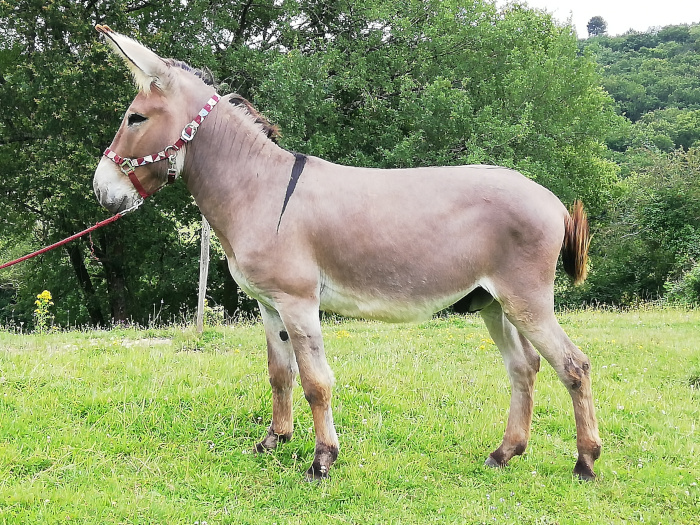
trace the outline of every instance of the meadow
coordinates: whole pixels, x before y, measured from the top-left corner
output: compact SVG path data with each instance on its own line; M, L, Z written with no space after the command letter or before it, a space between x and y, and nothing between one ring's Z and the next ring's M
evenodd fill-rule
M563 313L558 317L568 334L592 359L594 393L604 450L596 465L597 481L580 483L571 473L576 457L574 420L570 397L544 360L537 382L532 438L527 452L502 470L483 467L484 458L500 443L507 416L509 385L500 355L477 316L438 318L420 325L397 325L329 319L323 322L327 354L336 377L333 409L342 450L327 482L307 483L303 475L313 456L312 418L300 387L295 390L295 438L271 454L251 454L254 444L264 436L272 414L262 325L249 323L207 328L201 336L188 327L78 331L23 335L0 330L0 524L328 524L510 523L527 524L624 523L698 523L700 519L700 311L663 308L644 308L625 312L593 310Z

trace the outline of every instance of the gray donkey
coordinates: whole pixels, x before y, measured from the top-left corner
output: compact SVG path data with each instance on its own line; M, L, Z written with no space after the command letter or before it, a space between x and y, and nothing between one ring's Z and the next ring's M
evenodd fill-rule
M532 418L534 381L540 365L539 352L553 367L571 395L576 421L578 458L573 472L583 479L594 479L593 465L602 450L592 398L589 360L566 335L554 316L554 277L560 251L565 269L577 283L585 279L589 235L586 217L580 202L569 212L551 192L513 170L484 165L384 170L341 166L316 157L290 153L275 142L276 131L247 101L236 95L219 96L200 72L179 61L163 59L139 43L104 26L96 26L117 54L125 60L139 90L94 175L94 189L100 203L113 212L126 210L180 175L224 247L232 276L246 293L258 301L266 333L273 414L267 436L256 447L267 452L293 436L292 391L297 373L313 415L316 439L314 459L307 473L309 479L326 478L339 450L331 406L333 375L325 356L318 310L393 322L422 320L457 302L465 311L479 311L503 357L512 387L509 417L502 443L486 460L488 466L504 466L527 448Z

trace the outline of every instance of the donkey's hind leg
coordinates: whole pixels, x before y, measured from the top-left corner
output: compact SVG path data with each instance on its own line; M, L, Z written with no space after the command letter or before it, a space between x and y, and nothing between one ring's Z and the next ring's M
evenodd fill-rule
M256 445L256 451L260 452L275 449L278 443L289 441L293 434L292 392L298 369L289 335L277 312L259 303L265 329L267 342L269 379L272 389L272 421L265 438Z
M512 457L524 453L529 439L533 409L533 394L535 379L540 366L540 357L527 339L522 336L511 322L506 318L499 303L494 301L480 312L490 334L502 354L511 385L511 396L508 420L502 443L486 460L486 465L494 467L504 467Z
M602 444L599 436L592 395L590 372L590 360L568 337L557 321L551 303L538 308L536 300L526 308L514 308L510 311L506 310L508 317L521 333L525 335L555 370L558 376L567 389L572 399L576 424L578 457L574 472L580 479L589 480L596 478L593 467L601 452Z

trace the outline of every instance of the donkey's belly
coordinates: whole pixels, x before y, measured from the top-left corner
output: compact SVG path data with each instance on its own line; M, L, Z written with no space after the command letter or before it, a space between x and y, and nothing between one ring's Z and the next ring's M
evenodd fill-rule
M435 313L449 306L469 293L473 287L444 296L428 297L414 297L409 294L392 294L388 292L369 289L354 289L332 281L326 278L321 289L320 304L321 310L340 314L345 316L379 320L389 322L411 322L427 320Z

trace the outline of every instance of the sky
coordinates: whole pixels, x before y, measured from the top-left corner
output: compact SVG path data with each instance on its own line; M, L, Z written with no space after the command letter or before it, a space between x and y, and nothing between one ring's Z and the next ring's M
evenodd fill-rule
M579 39L588 37L587 23L594 16L602 16L607 23L607 34L611 36L621 35L630 29L643 32L652 27L661 27L669 25L700 23L700 0L522 0L530 6L543 9L552 14L554 18L564 23L571 17ZM502 6L509 2L505 0L497 0L497 5Z

